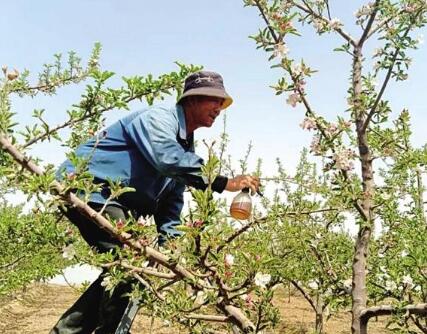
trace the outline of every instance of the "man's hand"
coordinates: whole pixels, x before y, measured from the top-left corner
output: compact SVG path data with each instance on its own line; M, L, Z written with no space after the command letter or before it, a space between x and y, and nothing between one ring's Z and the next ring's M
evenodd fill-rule
M235 192L243 189L244 188L250 188L251 190L251 194L254 195L258 190L260 185L260 181L258 177L254 176L244 175L239 175L231 179L228 179L227 184L225 188L225 190L232 192Z

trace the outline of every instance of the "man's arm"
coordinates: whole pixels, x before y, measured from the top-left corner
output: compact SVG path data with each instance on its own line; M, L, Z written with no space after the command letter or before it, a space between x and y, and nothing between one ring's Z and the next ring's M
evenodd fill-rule
M151 165L164 175L175 179L185 184L202 190L206 188L207 184L201 176L201 167L203 164L203 159L191 151L185 151L183 147L177 142L178 122L171 114L162 109L154 108L143 113L134 119L130 124L126 125L125 130L140 151ZM225 189L228 179L223 176L218 176L214 181L212 185L212 189L217 192L221 192Z
M161 173L189 186L204 190L208 185L201 176L201 167L203 164L203 159L191 151L185 151L183 147L178 143L176 138L178 131L178 121L169 113L162 109L156 109L154 108L143 113L126 126L125 130L134 142L140 151L149 162ZM254 194L259 188L259 179L251 176L241 175L230 179L219 174L213 182L212 186L212 190L220 193L224 190L231 191L238 191L248 186Z

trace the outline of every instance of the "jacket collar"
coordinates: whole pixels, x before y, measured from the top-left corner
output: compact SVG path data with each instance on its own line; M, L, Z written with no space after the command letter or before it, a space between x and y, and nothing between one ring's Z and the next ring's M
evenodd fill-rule
M184 140L187 140L187 136L186 125L185 115L183 107L179 104L177 104L176 107L179 124L179 137Z

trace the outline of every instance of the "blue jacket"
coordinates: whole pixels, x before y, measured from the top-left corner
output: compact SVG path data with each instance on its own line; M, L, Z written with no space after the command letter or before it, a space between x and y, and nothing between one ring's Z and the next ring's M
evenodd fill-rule
M108 127L96 145L96 137L79 146L76 151L77 156L90 158L88 165L88 171L95 177L95 182L103 185L101 193L91 193L90 201L98 203L104 203L110 194L108 187L107 178L116 181L120 181L123 186L135 188L135 192L129 192L110 202L120 206L127 210L132 210L138 215L153 215L159 232L164 235L173 236L180 234L174 228L180 224L180 215L183 205L183 194L186 184L204 190L207 186L200 174L203 161L194 151L193 136L186 133L184 109L178 104L169 109L157 106L132 113ZM73 173L75 168L70 161L66 160L60 167L57 173L58 178L62 178L63 173ZM222 192L227 182L227 177L217 176L211 189L218 192Z

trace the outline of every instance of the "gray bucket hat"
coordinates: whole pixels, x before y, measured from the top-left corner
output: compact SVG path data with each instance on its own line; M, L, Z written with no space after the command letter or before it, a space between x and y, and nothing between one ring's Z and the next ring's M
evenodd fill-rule
M207 71L200 71L194 73L190 75L185 79L185 83L183 93L181 97L179 98L178 103L182 102L182 99L188 96L193 96L197 95L218 97L224 99L222 109L226 108L232 104L233 100L228 94L225 90L223 82L221 75L215 72Z

